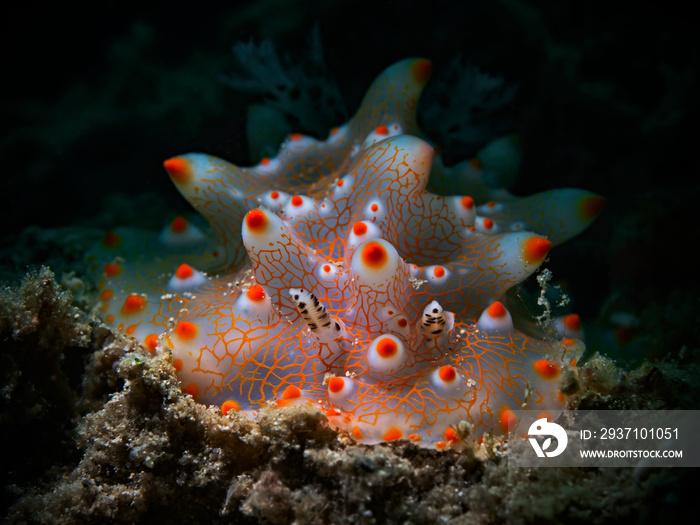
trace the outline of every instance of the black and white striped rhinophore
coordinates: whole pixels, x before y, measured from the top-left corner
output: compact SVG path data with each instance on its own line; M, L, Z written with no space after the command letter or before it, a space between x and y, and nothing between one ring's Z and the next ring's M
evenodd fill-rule
M327 311L325 307L314 294L302 288L293 288L288 290L291 298L300 314L308 326L312 333L319 342L328 343L337 339L343 335L345 331L345 327L341 321L331 316Z
M449 312L445 312L442 307L437 301L434 300L424 308L423 315L420 324L420 328L423 334L430 336L438 336L448 332L452 329L454 323L452 314Z

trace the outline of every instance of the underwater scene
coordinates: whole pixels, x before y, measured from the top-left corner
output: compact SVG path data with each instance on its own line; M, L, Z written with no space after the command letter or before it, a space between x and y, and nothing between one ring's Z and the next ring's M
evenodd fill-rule
M2 106L6 126L0 146L6 163L0 249L1 420L6 437L2 473L3 523L217 523L268 524L655 523L690 517L700 459L699 281L693 276L700 163L689 138L698 115L699 61L690 14L626 2L468 1L402 2L265 0L197 5L108 2L87 12L49 5L19 39L5 30L9 95ZM24 6L16 20L36 19L35 7ZM622 447L614 456L589 449Z

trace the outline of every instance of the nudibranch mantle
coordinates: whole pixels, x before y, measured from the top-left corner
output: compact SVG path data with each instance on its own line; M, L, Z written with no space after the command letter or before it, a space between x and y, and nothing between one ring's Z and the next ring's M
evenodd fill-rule
M577 234L591 223L602 207L603 198L582 190L562 189L522 198L488 188L479 177L485 167L476 158L449 168L442 166L432 146L421 137L415 114L418 98L430 74L430 61L410 58L391 66L374 81L355 116L323 141L298 134L290 135L276 156L246 169L205 154L190 154L171 158L163 164L180 193L203 215L210 227L179 216L159 235L118 229L108 233L89 258L100 277L100 311L105 321L153 351L169 352L184 391L202 403L253 415L269 401L281 406L306 403L325 408L331 424L347 430L358 441L369 444L403 438L438 449L453 446L461 439L454 429L463 420L473 424L472 440L489 431L504 433L516 410L526 409L556 417L567 397L558 389L562 374L573 373L584 348L579 331L560 330L561 340L541 340L519 331L502 301L506 291L536 271L553 246ZM440 196L425 190L431 176L438 183L466 184L464 194Z

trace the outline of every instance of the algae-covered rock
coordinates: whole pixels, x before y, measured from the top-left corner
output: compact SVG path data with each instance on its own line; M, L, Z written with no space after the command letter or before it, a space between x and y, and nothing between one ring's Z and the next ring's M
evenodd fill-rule
M329 427L324 413L309 406L264 407L256 420L232 411L225 415L199 404L181 390L167 355L153 356L132 341L112 335L100 322L70 307L70 296L59 288L48 268L29 273L20 286L5 288L2 294L3 426L12 443L5 451L4 503L8 508L5 521L9 523L500 523L612 523L620 520L653 523L662 516L682 516L684 508L677 503L692 495L691 469L651 469L638 476L634 469L509 469L502 455L518 453L524 442L487 441L489 450L440 451L421 448L402 440L375 446L361 446ZM626 372L600 356L580 366L578 403L598 408L687 407L697 396L698 372L694 365L682 370L675 362L662 362Z

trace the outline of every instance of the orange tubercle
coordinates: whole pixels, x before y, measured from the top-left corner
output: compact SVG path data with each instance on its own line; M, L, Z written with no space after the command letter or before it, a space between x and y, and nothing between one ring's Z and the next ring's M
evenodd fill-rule
M377 204L372 204L370 208L372 212L377 212L379 208Z
M398 351L398 346L394 340L388 337L382 339L377 343L376 348L377 354L381 357L386 359L394 356Z
M248 212L246 216L246 224L250 231L259 233L264 231L267 225L268 220L263 211L255 209Z
M140 312L144 308L146 304L146 300L142 296L135 294L131 294L126 298L122 307L122 313L127 315L136 313Z
M378 135L388 135L389 131L387 127L383 125L381 125L376 128L375 133Z
M581 321L579 315L575 314L571 314L564 317L563 322L566 327L571 330L577 331L581 329Z
M228 400L221 404L221 411L223 415L227 415L229 411L237 412L241 409L240 408L239 404L235 401L231 400Z
M391 427L383 436L383 440L388 442L389 441L397 440L402 438L403 436L402 432L398 429L395 427Z
M602 210L605 204L605 197L597 195L592 195L581 198L579 205L579 213L582 219L589 221L593 220Z
M181 216L177 216L172 222L170 226L171 231L175 233L180 233L184 232L187 228L188 224L186 219Z
M303 200L300 196L296 195L291 199L291 204L296 207L298 207L302 205L303 204Z
M466 209L472 209L474 206L474 202L473 198L468 196L465 196L461 198L461 205Z
M108 231L105 235L102 242L103 246L110 248L116 248L120 246L122 242L122 238L116 233L112 231Z
M247 290L246 295L249 300L257 302L265 300L266 295L265 291L262 286L256 284L252 286Z
M364 247L362 251L361 257L364 264L373 269L380 269L388 262L388 254L384 246L377 242L369 242Z
M483 222L484 227L488 230L492 229L494 224L492 219L486 218Z
M450 427L449 427L444 431L445 438L448 443L457 443L455 442L461 441L460 440L454 428Z
M175 331L179 338L183 340L192 340L197 334L198 330L197 325L191 322L186 321L182 321L176 326Z
M279 198L279 193L276 191L272 191L270 195L271 199L275 200Z
M345 385L345 379L338 377L334 377L329 380L328 385L329 389L332 393L336 393L341 391Z
M358 426L354 426L351 432L353 437L358 440L359 440L363 439L363 435L361 431Z
M517 418L514 412L509 409L504 407L499 414L499 422L503 431L508 432L514 429L517 422Z
M147 348L152 351L155 351L157 346L158 338L156 334L150 334L145 338L144 343Z
M101 292L100 296L100 300L105 301L107 301L113 297L113 290L109 289L106 289Z
M300 389L293 385L291 385L286 388L282 394L282 399L286 400L295 399L301 397L302 393Z
M552 379L557 377L560 373L559 367L556 364L543 359L533 362L533 367L536 373L541 377L545 379Z
M195 383L190 383L183 388L183 391L191 396L196 399L199 394L199 386Z
M181 157L174 157L163 162L163 164L166 170L175 182L182 184L190 181L192 177L192 168L189 162L185 159Z
M444 267L439 266L435 267L433 272L435 277L440 278L444 276L445 274L445 269L443 268Z
M187 264L181 264L176 270L175 274L177 278L182 280L190 278L194 273L193 268Z
M106 265L103 271L106 276L111 277L121 274L121 273L123 269L121 265L112 263Z
M424 59L419 59L414 62L411 67L411 71L414 78L417 82L423 83L427 81L431 73L432 65L430 60Z
M454 381L456 377L456 372L454 368L450 365L443 365L439 370L438 374L441 380L448 383Z
M502 303L498 301L493 302L488 308L488 314L493 318L500 318L506 316L506 309Z
M551 246L551 242L543 237L531 237L524 243L523 252L523 256L526 262L530 264L538 264L544 260Z
M178 358L173 361L173 365L176 371L177 372L178 372L182 371L183 367L183 363L182 359Z
M367 227L365 223L361 222L359 222L354 224L353 229L353 233L358 236L364 235L367 231Z

